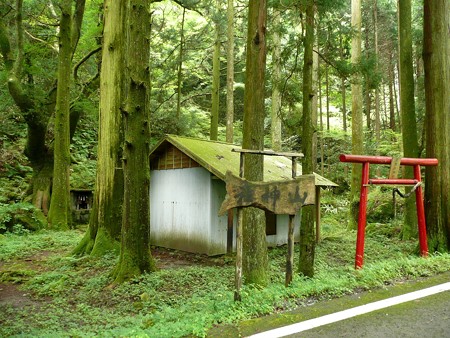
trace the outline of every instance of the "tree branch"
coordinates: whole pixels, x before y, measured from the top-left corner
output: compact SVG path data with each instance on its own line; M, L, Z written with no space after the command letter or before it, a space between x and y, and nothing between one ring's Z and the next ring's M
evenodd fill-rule
M72 24L72 34L71 38L72 42L72 54L75 52L80 36L85 7L85 4L86 0L77 0L76 3L75 11L73 15Z
M42 43L49 46L52 49L57 52L58 52L58 49L54 46L46 41L38 38L34 36L26 30L23 31L31 38L31 39Z
M348 76L344 73L337 67L336 67L334 63L329 60L322 54L318 51L313 49L313 53L314 52L327 64L336 70L339 74L341 78L348 79Z
M78 75L77 73L80 66L85 62L93 55L100 51L101 51L102 47L100 46L95 49L91 51L78 62L75 66L73 72L73 76L75 81L77 81L78 77Z

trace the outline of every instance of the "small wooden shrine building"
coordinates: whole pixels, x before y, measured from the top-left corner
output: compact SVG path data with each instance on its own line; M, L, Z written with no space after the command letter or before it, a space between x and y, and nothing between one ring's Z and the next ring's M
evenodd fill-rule
M219 216L218 212L226 194L224 178L228 170L239 176L239 154L231 150L240 147L227 143L200 139L168 135L153 148L150 155L151 182L150 187L150 221L151 241L153 245L186 251L211 255L225 254L227 250L227 237L229 229L228 222L236 223L236 217ZM287 239L288 223L288 215L277 215L266 212L266 228L267 242L270 247L285 244ZM264 156L264 181L270 181L291 180L291 160L281 156ZM315 173L316 194L322 188L338 186L335 183ZM298 218L297 216L295 238L298 239L299 234ZM297 165L299 175L301 175L301 166Z

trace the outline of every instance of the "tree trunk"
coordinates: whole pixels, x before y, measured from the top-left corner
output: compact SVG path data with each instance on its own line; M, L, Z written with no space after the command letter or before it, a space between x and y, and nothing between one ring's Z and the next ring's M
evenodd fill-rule
M347 132L347 122L346 101L346 94L345 79L342 75L341 80L341 96L342 100L343 120L343 128L344 132ZM344 52L342 35L341 34L339 38L340 46L339 51L341 59L342 60L344 60Z
M127 94L123 115L124 137L123 171L124 175L124 197L120 259L115 271L115 283L123 282L143 273L155 271L155 264L152 259L150 249L150 203L149 190L150 184L149 143L150 137L148 100L149 70L148 65L149 53L150 20L149 3L145 0L128 0L126 15L127 21L126 59L127 66L125 76L125 82Z
M233 128L234 114L234 7L233 0L228 0L227 15L227 38L228 42L227 47L227 100L226 131L226 142L233 143L233 136L234 132Z
M426 113L426 156L439 159L438 167L426 167L426 176L425 203L428 240L429 251L448 251L450 247L450 113L450 33L449 29L450 23L450 3L446 0L424 0L424 58Z
M414 78L411 21L411 0L398 0L398 7L399 33L399 66L400 70L399 74L400 80L400 107L402 123L403 152L405 157L419 157L418 144L417 127L414 98ZM402 229L402 237L405 239L416 237L418 232L417 225L416 207L414 199L410 198L405 200L405 214L404 223ZM413 167L407 166L405 169L406 178L414 178ZM412 188L405 188L405 192L409 192Z
M123 98L123 73L125 37L124 32L125 0L106 0L104 4L104 15L103 46L109 46L102 49L102 56L100 92L99 128L96 181L93 206L90 217L89 227L83 239L72 252L77 255L90 254L94 256L100 256L111 250L118 251L121 231L122 216L121 212L123 196L123 181L121 145L123 138L121 112L121 106Z
M371 131L371 85L371 74L366 73L365 78L365 91L364 96L365 100L365 104L366 120L367 130ZM369 45L369 24L368 19L365 26L365 54L369 57L370 46Z
M363 154L363 139L362 96L360 75L356 73L353 76L351 88L352 96L352 154ZM352 18L351 23L353 31L355 32L352 37L352 46L351 61L353 66L357 66L361 58L361 0L352 0ZM352 169L351 192L350 198L351 204L350 213L350 228L356 228L358 214L361 179L361 165L353 164Z
M278 8L273 8L273 32L272 39L273 37L272 66L273 67L272 74L272 99L271 122L271 131L272 149L275 151L281 151L281 144L282 140L281 133L281 95L280 86L281 80L280 76L281 72L281 60L280 56L281 48L280 34L279 30L281 29L281 14Z
M65 0L60 4L61 12L59 39L58 76L56 105L55 118L55 126L53 180L50 208L48 215L48 221L51 227L55 229L68 229L71 222L70 205L69 201L70 193L69 173L70 159L70 114L69 116L71 67L72 55L71 29L72 27L72 0Z
M265 111L264 107L265 89L266 43L266 19L267 13L266 0L254 0L249 3L247 40L246 73L244 101L243 140L242 148L262 150L264 146L264 123ZM268 260L265 227L265 214L263 210L247 207L244 211L243 234L243 273L247 284L267 285L268 281ZM244 178L251 181L263 181L263 157L259 155L253 155L247 154L245 158Z
M210 138L212 140L217 140L218 136L219 105L220 76L220 24L217 17L216 19L215 26L215 39L213 57L213 67L212 90L212 102L211 115ZM218 0L216 3L216 9L219 13L220 9L220 3Z
M330 104L329 77L329 68L328 64L325 64L325 72L326 92L326 123L327 131L331 130L330 129Z
M394 92L393 94L395 77L394 74L394 69L393 58L392 53L393 55L392 49L389 54L390 58L389 71L389 113L390 129L395 132L396 130L395 112L394 97Z
M53 175L53 147L46 144L46 140L51 139L47 134L47 127L51 116L54 112L56 99L56 87L44 88L42 83L33 84L27 83L27 86L23 86L25 75L32 76L33 69L27 68L26 72L23 71L24 52L22 14L22 0L16 0L15 33L9 32L5 24L6 20L0 20L0 49L7 75L9 92L27 125L27 137L24 152L28 159L33 170L33 176L31 184L33 188L32 203L37 207L41 208L45 215L49 212L50 204L50 193ZM72 22L71 54L75 51L80 33L85 4L85 0L78 0L76 4ZM70 129L72 134L76 127L78 120L73 113L75 109L71 109L71 122ZM42 91L47 91L48 95L42 95ZM10 39L16 40L11 46ZM48 81L55 83L57 81Z
M379 155L378 147L380 142L380 123L381 125L380 118L380 104L379 91L380 83L377 83L375 90L375 133L376 147L377 151L376 155ZM379 62L378 38L378 17L377 0L374 0L374 6L373 10L374 14L374 30L375 52L376 60L375 71L377 75L379 71L378 61ZM377 173L379 173L379 169L377 169Z
M303 161L302 170L302 174L312 174L314 169L313 148L313 144L314 128L312 118L312 100L314 96L312 80L313 66L314 23L314 0L309 0L306 5L306 32L304 40L304 50L303 81L303 123L302 146L302 151L305 156ZM315 241L316 243L314 222L315 218L315 205L310 205L302 207L301 214L300 239L300 249L299 270L304 276L312 277L314 273Z
M187 8L183 7L182 22L181 21L180 43L179 56L178 63L177 84L177 102L176 115L178 120L179 120L181 113L181 99L182 77L183 56L184 52L184 33L185 15L186 9Z

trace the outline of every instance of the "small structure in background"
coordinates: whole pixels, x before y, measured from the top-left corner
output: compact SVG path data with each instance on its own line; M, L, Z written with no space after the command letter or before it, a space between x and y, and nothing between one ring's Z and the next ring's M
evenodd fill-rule
M70 189L71 204L72 218L73 223L78 224L84 224L89 222L89 217L90 211L92 207L93 201L93 191L90 189Z
M236 231L236 217L233 213L223 216L217 215L226 194L225 176L227 171L239 176L240 153L231 151L236 145L222 142L168 135L153 148L150 155L151 182L150 187L150 221L151 241L153 245L211 255L223 254L235 249L236 243L233 235ZM286 245L287 240L289 215L276 215L266 210L266 235L268 246ZM283 156L267 156L264 160L264 182L292 180L291 160ZM318 201L320 188L335 187L337 184L315 173L316 199ZM297 165L297 175L301 175L301 166ZM297 227L294 237L298 241L299 232ZM298 218L294 221L299 222Z

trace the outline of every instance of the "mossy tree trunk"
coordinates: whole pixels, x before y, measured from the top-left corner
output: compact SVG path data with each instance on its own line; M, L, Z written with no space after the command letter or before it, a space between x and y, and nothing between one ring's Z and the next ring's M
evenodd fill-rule
M226 142L233 143L233 138L234 130L233 126L234 116L234 5L233 0L228 0L227 9L227 99L226 130Z
M265 111L264 107L265 87L266 43L266 19L267 13L266 0L249 1L247 42L246 73L244 100L243 141L242 148L262 150L264 146L264 123ZM265 212L255 208L245 208L244 212L243 231L243 272L246 283L264 285L268 284L268 261L265 224ZM259 155L245 155L244 176L249 181L263 181L263 157Z
M303 161L302 170L302 174L312 174L314 169L313 144L314 129L312 117L312 102L315 95L313 91L313 55L314 33L314 0L308 0L305 7L306 31L304 41L303 89L302 146L302 151L305 156ZM304 275L311 278L314 274L315 240L315 228L314 224L315 216L315 205L310 205L302 207L301 214L300 239L300 248L299 271Z
M411 20L411 0L398 0L399 41L399 53L400 103L400 109L402 124L403 153L405 157L419 157L417 128L415 106L413 56ZM418 231L417 226L417 220L416 207L414 198L409 198L405 200L405 208L404 223L402 229L402 238L407 239L417 236ZM414 178L413 167L407 166L405 169L406 178ZM406 188L406 192L410 192L411 188Z
M426 157L438 158L439 162L438 167L426 167L426 173L425 204L428 239L428 245L430 252L439 251L448 251L450 247L450 112L450 12L450 2L446 0L424 0L424 55L425 83L426 115Z
M280 55L281 51L281 40L280 36L281 24L281 13L279 9L275 7L273 10L273 17L272 22L273 28L272 41L272 95L271 118L271 141L272 149L276 151L281 151L281 144L282 140L281 131L281 92L280 88L281 78L281 59Z
M106 0L104 4L104 18L103 41L100 87L99 132L96 181L93 206L90 217L89 227L85 235L73 252L77 255L90 254L94 256L100 256L111 250L119 252L120 238L122 222L123 179L121 145L123 140L121 109L123 97L123 72L125 37L124 30L125 10L126 0Z
M70 114L69 114L71 70L72 52L71 32L72 10L72 0L63 0L60 5L61 13L59 39L58 76L55 117L55 127L53 179L52 192L48 221L51 227L55 229L68 229L71 222L70 206L69 202L70 186L69 180L70 152Z
M184 48L184 33L185 19L186 9L187 8L183 7L183 11L181 24L180 37L180 45L178 62L177 83L177 101L176 116L179 121L181 114L181 106L182 84L182 74L183 76L182 70L183 66Z
M31 67L24 67L24 51L25 47L23 22L22 17L22 8L23 0L16 0L14 9L11 13L15 14L14 25L14 30L6 26L7 20L0 20L0 50L7 76L8 89L11 96L19 110L27 126L27 137L24 152L28 159L33 170L32 186L33 188L32 203L47 215L50 207L50 193L53 176L53 146L45 142L51 139L47 133L47 128L55 109L57 89L54 85L48 88L44 88L42 82L31 82L27 80L33 78L35 70ZM80 0L76 2L71 31L71 54L76 48L80 34L85 5L85 0ZM73 105L71 111L70 135L74 134L80 114L74 114ZM57 82L49 80L49 84ZM46 91L46 95L41 94Z
M115 283L119 283L146 272L151 272L155 269L150 250L150 190L149 143L150 139L148 98L149 78L149 53L150 21L149 2L144 0L129 0L127 4L126 17L127 36L126 45L126 68L125 77L126 99L123 115L124 139L123 169L124 173L124 197L120 259L115 272Z
M217 140L218 136L219 105L220 78L220 24L218 16L220 12L220 2L216 0L216 12L217 10L215 21L215 38L213 56L213 69L211 103L212 104L211 111L210 140Z
M352 77L351 94L352 92L352 154L363 154L363 121L362 102L363 100L360 73L354 73ZM356 68L361 58L361 0L352 0L352 16L351 23L354 33L352 37L352 41L351 62L354 68L355 66ZM350 200L350 207L349 228L356 228L358 215L361 179L361 164L353 164L352 169L351 189Z

